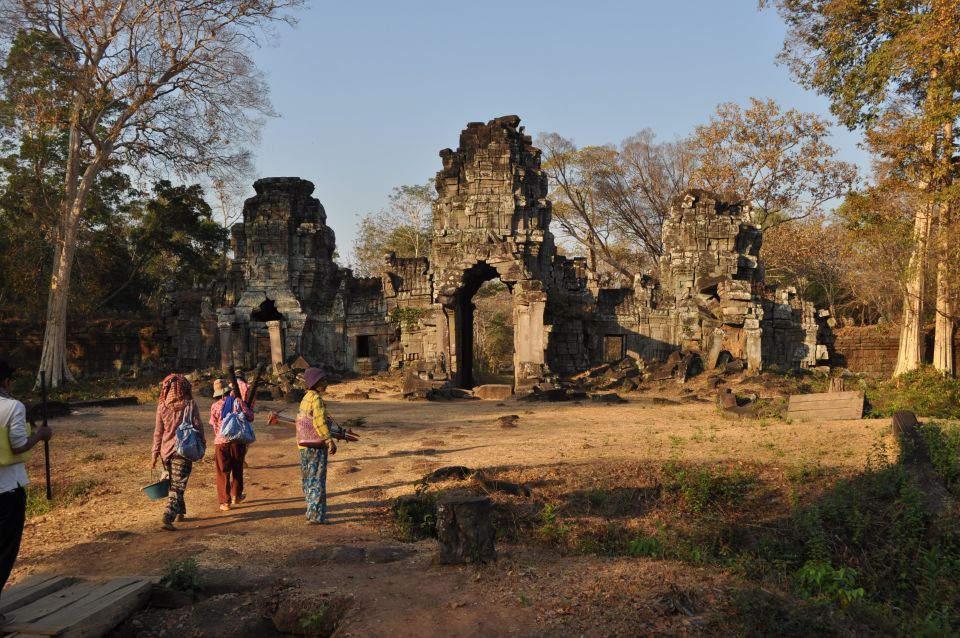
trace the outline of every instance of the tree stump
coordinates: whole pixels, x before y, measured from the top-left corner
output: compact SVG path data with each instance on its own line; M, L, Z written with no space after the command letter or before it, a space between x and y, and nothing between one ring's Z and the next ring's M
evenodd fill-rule
M487 562L496 558L495 543L495 533L491 518L491 505L489 497L452 492L442 496L438 502L437 519L437 536L439 543L439 562L446 564Z
M835 377L831 377L830 381L829 392L845 392L845 381L842 377L836 376Z

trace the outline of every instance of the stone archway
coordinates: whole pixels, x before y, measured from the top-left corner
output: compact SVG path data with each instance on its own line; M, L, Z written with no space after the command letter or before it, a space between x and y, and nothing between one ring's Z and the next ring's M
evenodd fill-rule
M497 277L510 287L514 328L514 371L516 387L530 386L548 374L547 352L551 332L544 324L548 291L566 276L561 265L558 270L554 240L550 231L551 205L547 197L547 179L540 167L541 154L519 125L519 116L504 116L485 123L472 122L461 132L458 150L445 149L439 153L444 164L435 181L438 196L433 205L433 232L429 259L387 257L387 271L382 278L388 314L407 319L398 321L402 363L420 374L451 378L460 385L472 386L473 296L483 282Z
M486 123L471 123L461 132L458 150L441 150L443 166L436 179L438 197L433 208L433 237L431 247L430 266L433 282L433 300L438 310L437 353L447 361L456 381L468 385L472 383L471 372L465 369L466 346L473 340L467 328L472 326L472 297L483 281L498 277L510 287L513 301L515 382L517 386L530 385L546 373L547 330L544 325L544 314L555 247L549 228L552 208L547 196L547 180L540 168L540 152L524 132L518 116L505 116Z

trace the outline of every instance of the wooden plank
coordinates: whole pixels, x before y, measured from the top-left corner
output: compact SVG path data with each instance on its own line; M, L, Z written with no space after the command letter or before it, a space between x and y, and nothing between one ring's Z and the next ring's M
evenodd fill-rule
M862 407L862 401L858 400L853 401L847 401L840 403L805 404L798 406L789 406L789 410L792 412L817 411L826 410L845 410L845 409Z
M848 402L841 404L831 404L809 405L805 405L798 408L792 407L788 408L789 413L798 413L820 411L854 412L859 409L862 410L863 403L858 401L856 402Z
M798 405L808 403L817 403L825 401L836 401L862 399L863 393L859 391L848 391L846 392L821 393L790 395L790 405Z
M858 416L851 416L856 413L851 412L847 414L839 414L835 411L820 411L814 412L788 413L787 417L793 421L815 421L819 422L828 421L856 420L862 417Z
M95 583L83 582L47 596L31 604L12 611L3 629L8 632L19 632L46 635L56 635L64 630L63 618L73 616L86 605L101 599L135 582L142 582L141 579L127 577L114 579L106 583ZM48 618L56 618L57 624L55 628L48 622ZM58 615L63 611L67 611L67 616Z
M36 623L31 631L43 635L59 636L63 638L98 638L119 624L133 612L142 608L148 603L153 583L144 579L115 579L101 588L102 595L98 596L92 595L45 618L42 622ZM118 584L122 586L113 587Z
M0 599L0 614L5 614L15 609L29 604L45 596L75 583L77 578L53 575L32 577L5 591Z
M793 418L827 420L844 420L859 419L863 416L864 396L859 390L850 392L824 393L801 395L791 395L787 411L787 416Z
M7 615L7 621L3 628L8 632L23 631L28 629L30 623L52 613L77 601L96 589L97 585L85 582L81 582L50 594L34 602L14 610Z

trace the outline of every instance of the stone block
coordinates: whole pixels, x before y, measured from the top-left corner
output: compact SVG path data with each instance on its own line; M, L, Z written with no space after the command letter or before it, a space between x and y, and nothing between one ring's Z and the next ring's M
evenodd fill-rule
M509 398L513 393L513 386L506 384L487 384L478 386L473 389L473 396L486 400L503 400Z

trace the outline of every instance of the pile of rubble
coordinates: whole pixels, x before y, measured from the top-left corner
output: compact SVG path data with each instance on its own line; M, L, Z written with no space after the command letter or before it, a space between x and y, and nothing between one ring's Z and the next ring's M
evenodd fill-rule
M300 356L296 361L289 365L284 365L275 370L268 367L264 369L257 386L256 399L263 401L270 400L283 401L297 403L303 398L305 391L302 373L310 365ZM185 376L193 384L195 394L206 397L212 397L212 389L213 381L219 378L227 378L227 374L218 369L213 368L202 370L195 370ZM246 371L245 377L246 381L252 384L256 375L256 370Z

